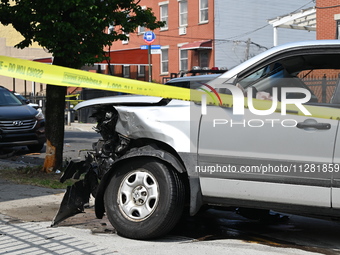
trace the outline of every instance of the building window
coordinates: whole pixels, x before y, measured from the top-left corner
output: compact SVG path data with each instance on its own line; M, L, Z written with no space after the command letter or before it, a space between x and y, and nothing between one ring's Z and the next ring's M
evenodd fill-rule
M160 4L159 2L160 8L160 21L165 21L165 23L164 27L161 28L161 30L167 30L168 28L168 2L161 2Z
M123 77L125 77L129 78L130 76L130 66L128 65L124 65L123 68Z
M129 33L126 33L124 34L128 37L127 38L126 40L122 40L122 44L128 44L129 42Z
M184 71L188 70L188 50L180 50L180 70Z
M115 25L114 22L112 23L110 23L108 27L108 32L106 33L110 34L113 33L115 29Z
M163 74L168 73L168 48L165 48L161 49L161 73Z
M335 39L340 39L340 14L335 14L334 17L334 19L336 23Z
M340 39L340 20L337 20L336 23L336 39Z
M138 34L144 34L145 32L145 27L143 26L138 26Z
M138 77L145 77L145 66L139 65L138 66Z
M199 0L199 12L200 10L199 17L199 21L200 23L204 23L208 22L208 0Z
M205 67L209 67L209 51L203 50L199 52L199 64L201 68Z
M182 26L187 26L188 22L187 18L188 16L187 2L186 0L184 1L184 0L179 2L179 25Z

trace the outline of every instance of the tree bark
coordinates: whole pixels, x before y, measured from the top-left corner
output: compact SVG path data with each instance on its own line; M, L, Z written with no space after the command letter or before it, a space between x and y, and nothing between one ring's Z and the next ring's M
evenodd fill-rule
M51 172L61 168L63 161L64 130L65 114L65 96L67 91L67 87L51 85L47 85L46 94L46 100L45 123L46 145L46 154L43 169L44 172ZM64 63L62 59L54 58L53 64L62 66Z

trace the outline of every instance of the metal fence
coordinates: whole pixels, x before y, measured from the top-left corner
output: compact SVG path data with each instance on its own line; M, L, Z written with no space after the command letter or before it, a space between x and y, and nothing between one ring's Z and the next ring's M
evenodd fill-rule
M38 104L44 111L45 108L46 101L46 97L45 95L41 95L37 96L38 95L29 94L31 95L24 95L26 98L30 100L30 102Z
M325 73L323 76L319 77L312 76L306 77L302 79L303 81L311 90L317 97L320 103L329 103L334 92L337 82L338 81L340 76L338 75L328 75L328 77Z

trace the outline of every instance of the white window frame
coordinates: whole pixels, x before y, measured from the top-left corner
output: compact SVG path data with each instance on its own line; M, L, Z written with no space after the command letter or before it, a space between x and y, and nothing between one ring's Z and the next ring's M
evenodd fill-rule
M201 24L208 23L209 19L209 0L199 0L199 23ZM207 18L206 20L202 20L203 16L202 18L202 12L204 12L202 11L207 12ZM207 1L208 5L206 8L202 7L202 1Z
M138 30L137 30L139 35L142 34L144 34L146 31L146 27L142 26L138 26Z
M189 70L188 68L189 64L188 62L189 58L188 57L188 52L189 54L188 50L184 49L179 49L179 68L180 66L179 70L181 71L185 71ZM182 58L182 52L186 52L187 54L186 58ZM183 61L186 60L186 66L185 69L182 65L182 61Z
M146 71L145 65L138 65L138 66L137 70L138 68L137 74L138 72L138 77L145 77L145 69Z
M128 78L130 78L130 65L123 65L123 77ZM129 72L126 72L126 68L128 71Z
M160 69L161 75L164 75L169 73L169 46L162 46L161 49L160 64ZM163 51L166 50L167 50L167 60L163 60ZM167 62L167 69L165 72L163 69L163 63L164 63Z
M129 43L129 39L125 40L122 40L122 44L126 45L127 44ZM123 33L129 38L130 35L128 34L130 33Z
M115 30L115 26L114 22L110 24L109 24L107 33L110 34L114 32Z
M340 38L340 14L336 14L334 15L334 19L336 22L336 38L334 38L339 40Z
M159 8L160 12L160 21L166 21L166 23L164 27L160 28L160 31L167 30L168 30L168 23L169 7L169 1L163 1L165 2L161 2L158 4L160 9ZM166 7L167 9L167 11L166 16L162 16L162 9Z
M187 26L188 24L188 1L186 0L178 0L179 4L179 25L180 27ZM182 16L185 15L186 15L186 23L182 23ZM186 10L185 13L182 9L184 2L186 5Z

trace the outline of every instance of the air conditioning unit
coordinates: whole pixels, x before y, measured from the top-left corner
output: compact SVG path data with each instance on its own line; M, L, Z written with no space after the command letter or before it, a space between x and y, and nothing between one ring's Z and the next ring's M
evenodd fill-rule
M186 28L188 27L179 27L179 35L185 35L186 33Z

